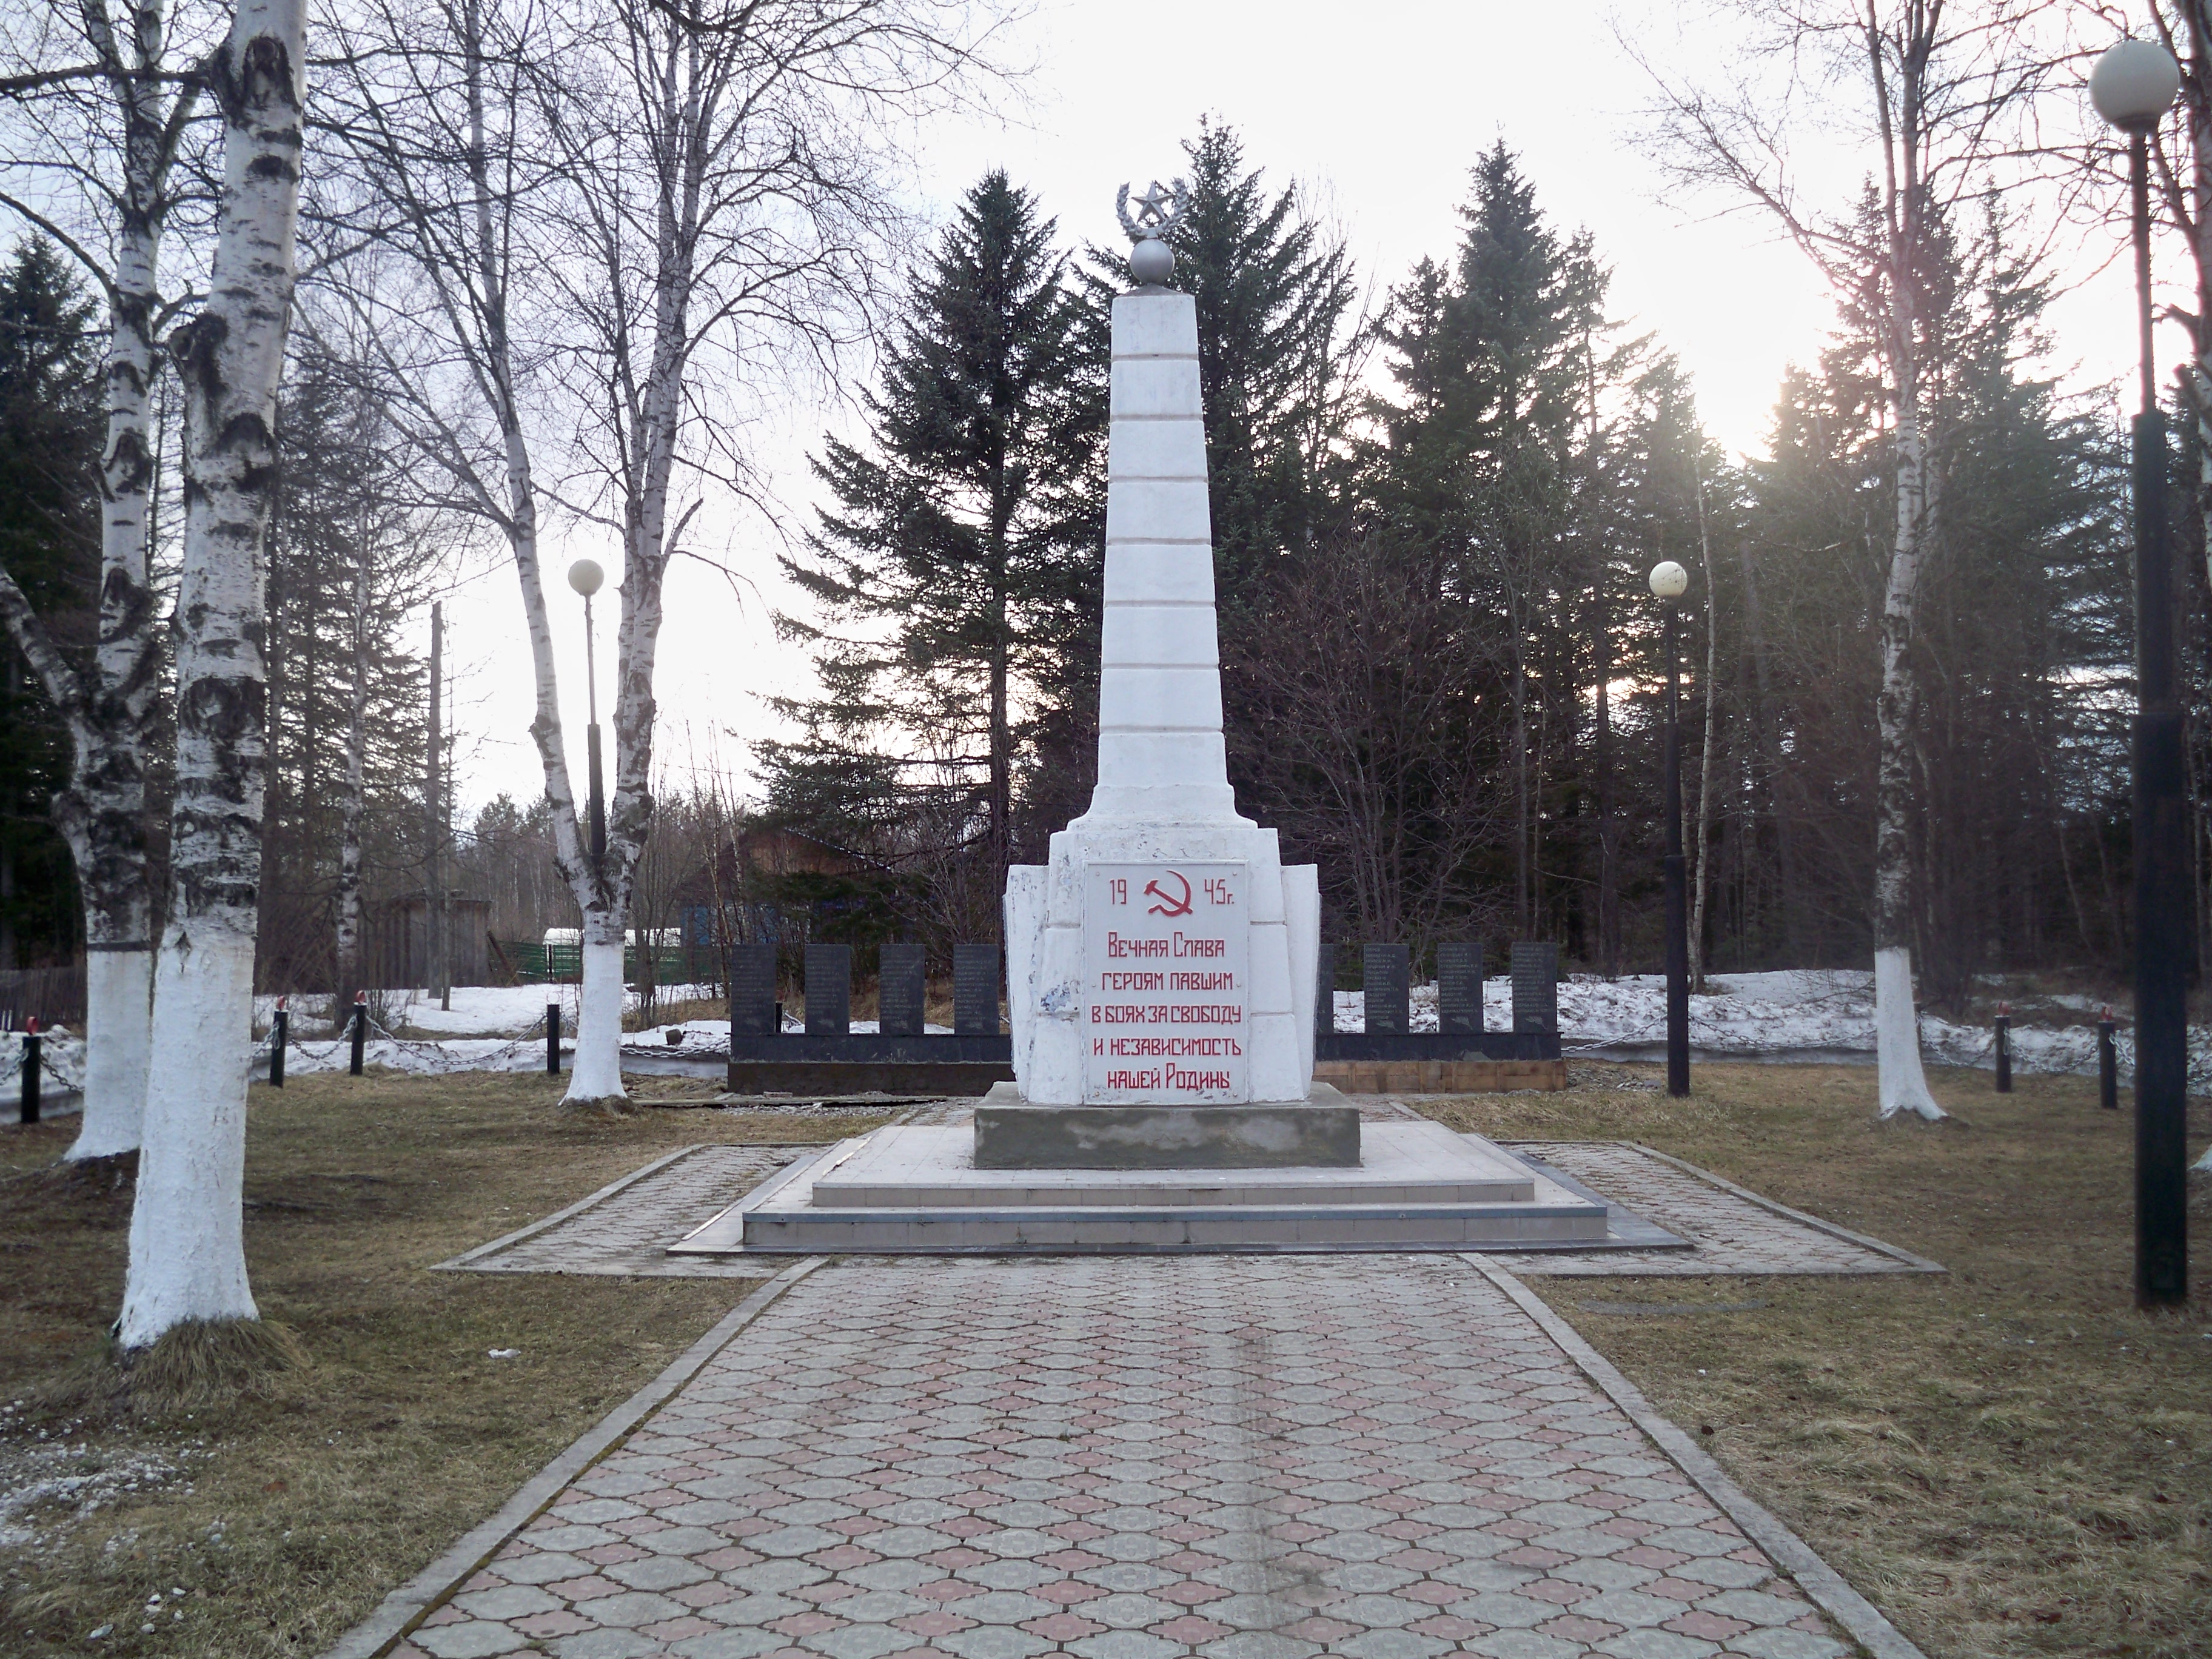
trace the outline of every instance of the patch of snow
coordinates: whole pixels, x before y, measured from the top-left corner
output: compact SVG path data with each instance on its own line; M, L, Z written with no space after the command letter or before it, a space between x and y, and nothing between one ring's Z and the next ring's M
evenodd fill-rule
M40 1058L43 1078L42 1090L82 1091L84 1079L86 1046L83 1037L58 1024L41 1032ZM22 1032L0 1032L0 1094L3 1094L11 1110L19 1094L25 1047Z
M1863 970L1808 969L1709 976L1710 992L1689 999L1692 1057L1807 1063L1875 1063L1874 974ZM1609 981L1584 975L1561 981L1558 991L1562 1048L1568 1055L1653 1061L1665 1059L1664 975L1642 974ZM2094 1025L2023 1024L2017 1016L2010 1031L2015 1070L2094 1076L2099 1068ZM1990 1025L1959 1024L1924 1012L1918 1019L1923 1053L1929 1063L1988 1069L1994 1066L1994 1036ZM1489 1031L1511 1030L1511 981L1501 975L1484 982L1484 1024ZM2195 1026L2189 1036L2191 1088L2212 1092L2212 1027ZM1432 981L1411 988L1409 1030L1437 1030L1437 987ZM1364 992L1334 993L1336 1030L1358 1033L1364 1025ZM2115 1039L2122 1079L2132 1076L2133 1035L2124 1025Z
M554 1001L562 1004L564 1030L573 1030L577 1018L578 987L572 982L496 987L455 987L451 993L451 1009L441 1009L436 994L427 989L390 990L380 994L387 1013L386 1023L396 1030L404 1025L443 1036L520 1036L534 1030L542 1036L546 1006ZM325 1024L329 1018L328 994L300 994L289 998L296 1024ZM659 987L656 998L662 1002L708 999L716 994L714 987L703 983ZM254 1000L257 1029L266 1028L276 1009L276 996L264 994ZM642 1005L638 991L625 991L624 1012L634 1012Z

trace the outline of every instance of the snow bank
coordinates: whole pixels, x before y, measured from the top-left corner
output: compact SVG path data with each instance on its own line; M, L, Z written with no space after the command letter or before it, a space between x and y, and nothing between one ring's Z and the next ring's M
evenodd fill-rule
M1704 1059L1872 1065L1875 1055L1872 973L1855 970L1790 970L1709 977L1710 993L1690 999L1692 1054ZM543 1022L546 1001L563 997L564 1030L573 1035L574 986L456 988L451 1012L441 1012L428 992L390 994L389 1012L416 1029L467 1034L406 1041L374 1033L365 1049L366 1063L425 1075L466 1071L535 1071L544 1066ZM1609 980L1578 975L1559 986L1563 1050L1570 1056L1657 1061L1665 1056L1664 981L1657 975ZM2094 1024L2022 1024L2017 1018L2012 1030L2014 1063L2018 1071L2094 1076L2098 1063ZM713 1061L728 1055L726 1024L716 1019L665 1024L623 1036L624 1055ZM1988 1068L1994 1065L1992 1030L1923 1013L1919 1023L1923 1051L1929 1063ZM81 1037L59 1027L46 1035L42 1053L50 1089L81 1088L85 1048ZM349 1062L349 1044L322 1036L319 1034L288 1045L288 1071L297 1073L342 1069ZM2191 1087L2212 1093L2212 1026L2191 1029ZM21 1034L0 1033L0 1109L13 1098L21 1069ZM1492 1031L1510 1029L1510 981L1501 976L1485 984L1485 1024ZM1431 982L1412 990L1411 1028L1418 1032L1437 1030L1437 988ZM1364 994L1338 991L1334 998L1337 1030L1356 1033L1364 1020ZM2132 1034L2123 1025L2116 1040L2122 1077L2132 1075ZM326 1018L326 1000L295 999L304 1022ZM709 987L663 988L670 1000L708 996ZM2044 1003L2094 1013L2091 1000L2052 997ZM267 1040L257 1048L253 1073L265 1076ZM257 1017L265 1023L276 999L257 998ZM876 1022L855 1021L854 1033L874 1033ZM799 1020L786 1019L787 1032L804 1030Z
M562 1006L564 1029L573 1029L577 1014L577 985L558 984L455 988L451 994L451 1010L441 1009L437 994L428 990L398 990L371 994L382 1001L384 1024L395 1030L406 1027L445 1036L520 1036L534 1030L542 1035L546 1006L557 1000ZM330 1013L328 995L300 995L290 998L295 1027L310 1024L326 1026ZM711 985L690 984L660 987L656 998L662 1003L707 999L718 994ZM264 994L255 998L256 1030L265 1030L275 1011L276 997ZM642 1005L637 992L625 993L625 1012L633 1012Z
M1871 971L1828 969L1708 975L1710 991L1690 998L1691 1044L1694 1057L1801 1063L1875 1063L1874 976ZM1610 981L1577 975L1558 987L1562 1051L1573 1057L1663 1061L1666 1034L1663 975L1645 975ZM2013 1062L2017 1071L2094 1076L2099 1068L2094 1024L2057 1026L2022 1024L2016 1018L2011 1031ZM1988 1024L1961 1024L1924 1012L1919 1021L1923 1054L1930 1064L1993 1068L1995 1036ZM2190 1045L2191 1087L2212 1092L2212 1027L2191 1027ZM1510 981L1500 976L1485 982L1485 1026L1492 1031L1511 1029ZM1437 1030L1437 986L1431 982L1412 988L1409 1024L1413 1030ZM1334 997L1337 1030L1351 1032L1363 1029L1364 994L1339 991ZM2115 1039L2122 1078L2133 1073L2133 1034L2124 1025Z
M42 1091L78 1091L83 1087L86 1049L82 1037L59 1025L41 1031ZM24 1049L23 1033L11 1031L0 1034L0 1112L5 1112L11 1121L20 1096Z

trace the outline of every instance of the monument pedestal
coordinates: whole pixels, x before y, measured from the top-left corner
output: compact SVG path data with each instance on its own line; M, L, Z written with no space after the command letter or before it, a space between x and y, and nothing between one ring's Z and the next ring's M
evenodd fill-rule
M1606 1205L1561 1186L1489 1143L1424 1121L1365 1123L1357 1164L1208 1169L1075 1168L996 1170L979 1166L968 1128L886 1127L786 1170L670 1249L678 1256L771 1254L1066 1254L1605 1248L1608 1242ZM1073 1109L1097 1118L1115 1109Z
M1305 1104L1052 1106L1024 1103L1015 1085L1003 1084L994 1088L975 1111L974 1165L980 1170L1133 1170L1358 1167L1361 1161L1360 1124L1357 1109L1328 1084L1315 1085Z

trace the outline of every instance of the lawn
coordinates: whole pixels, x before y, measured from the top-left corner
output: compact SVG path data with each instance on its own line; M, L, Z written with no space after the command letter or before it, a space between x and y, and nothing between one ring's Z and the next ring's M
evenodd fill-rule
M707 1140L797 1142L836 1139L870 1120L660 1109L618 1123L574 1123L553 1111L561 1082L540 1074L443 1077L314 1075L252 1090L246 1243L261 1312L295 1328L317 1364L284 1397L189 1421L95 1432L14 1411L0 1425L0 1480L41 1474L56 1443L87 1448L70 1470L173 1468L70 1525L65 1503L37 1514L38 1543L0 1553L0 1653L208 1656L212 1659L316 1654L702 1333L758 1281L558 1278L425 1273L425 1267L566 1204L672 1148ZM131 1194L37 1171L66 1148L76 1126L67 1120L0 1134L0 1405L92 1347L118 1306ZM636 1085L671 1096L695 1091L682 1079L640 1079Z
M1875 1124L1868 1070L1705 1066L1688 1103L1654 1093L1647 1068L1578 1068L1570 1092L1421 1103L1439 1118L1510 1139L1638 1139L1774 1197L1943 1261L1950 1274L1849 1279L1532 1280L1540 1292L1938 1659L2016 1654L2212 1655L2212 1260L2203 1196L2197 1210L2198 1300L2187 1316L2146 1319L2130 1303L2127 1115L2097 1113L2093 1083L2028 1077L2008 1100L1990 1095L1987 1074L1945 1074L1936 1086L1972 1127ZM817 1141L854 1131L855 1120L658 1109L626 1122L574 1124L554 1113L555 1080L523 1076L300 1078L281 1093L256 1085L250 1121L247 1247L264 1313L295 1328L317 1364L285 1396L195 1420L106 1430L0 1413L0 1479L57 1461L120 1491L81 1519L63 1502L33 1516L38 1540L0 1557L0 1653L312 1656L732 1306L750 1281L605 1279L429 1273L426 1267L560 1206L671 1148L704 1140ZM0 1406L88 1350L118 1304L130 1194L46 1170L75 1132L67 1121L0 1138ZM647 1079L665 1097L703 1091L681 1079ZM1680 1304L1738 1310L1654 1314Z
M1942 1073L1934 1084L1965 1124L1878 1123L1870 1069L1712 1065L1698 1068L1689 1101L1616 1088L1418 1103L1454 1126L1510 1139L1634 1139L1710 1169L1764 1195L1937 1260L1952 1270L1941 1277L1531 1279L1536 1291L1931 1655L2212 1655L2212 1202L2202 1176L2192 1203L2192 1304L2186 1313L2144 1316L2132 1306L2131 1114L2097 1111L2094 1079L2022 1076L2010 1097L1994 1095L1987 1073ZM2192 1103L2191 1153L2212 1139L2212 1112ZM1705 1303L1742 1311L1650 1311Z

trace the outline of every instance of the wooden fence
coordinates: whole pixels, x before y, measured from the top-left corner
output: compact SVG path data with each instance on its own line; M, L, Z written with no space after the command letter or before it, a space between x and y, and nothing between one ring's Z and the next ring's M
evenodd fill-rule
M84 963L81 960L64 967L0 970L0 1030L22 1030L29 1018L36 1018L43 1027L58 1024L82 1029L85 1015L86 984Z

